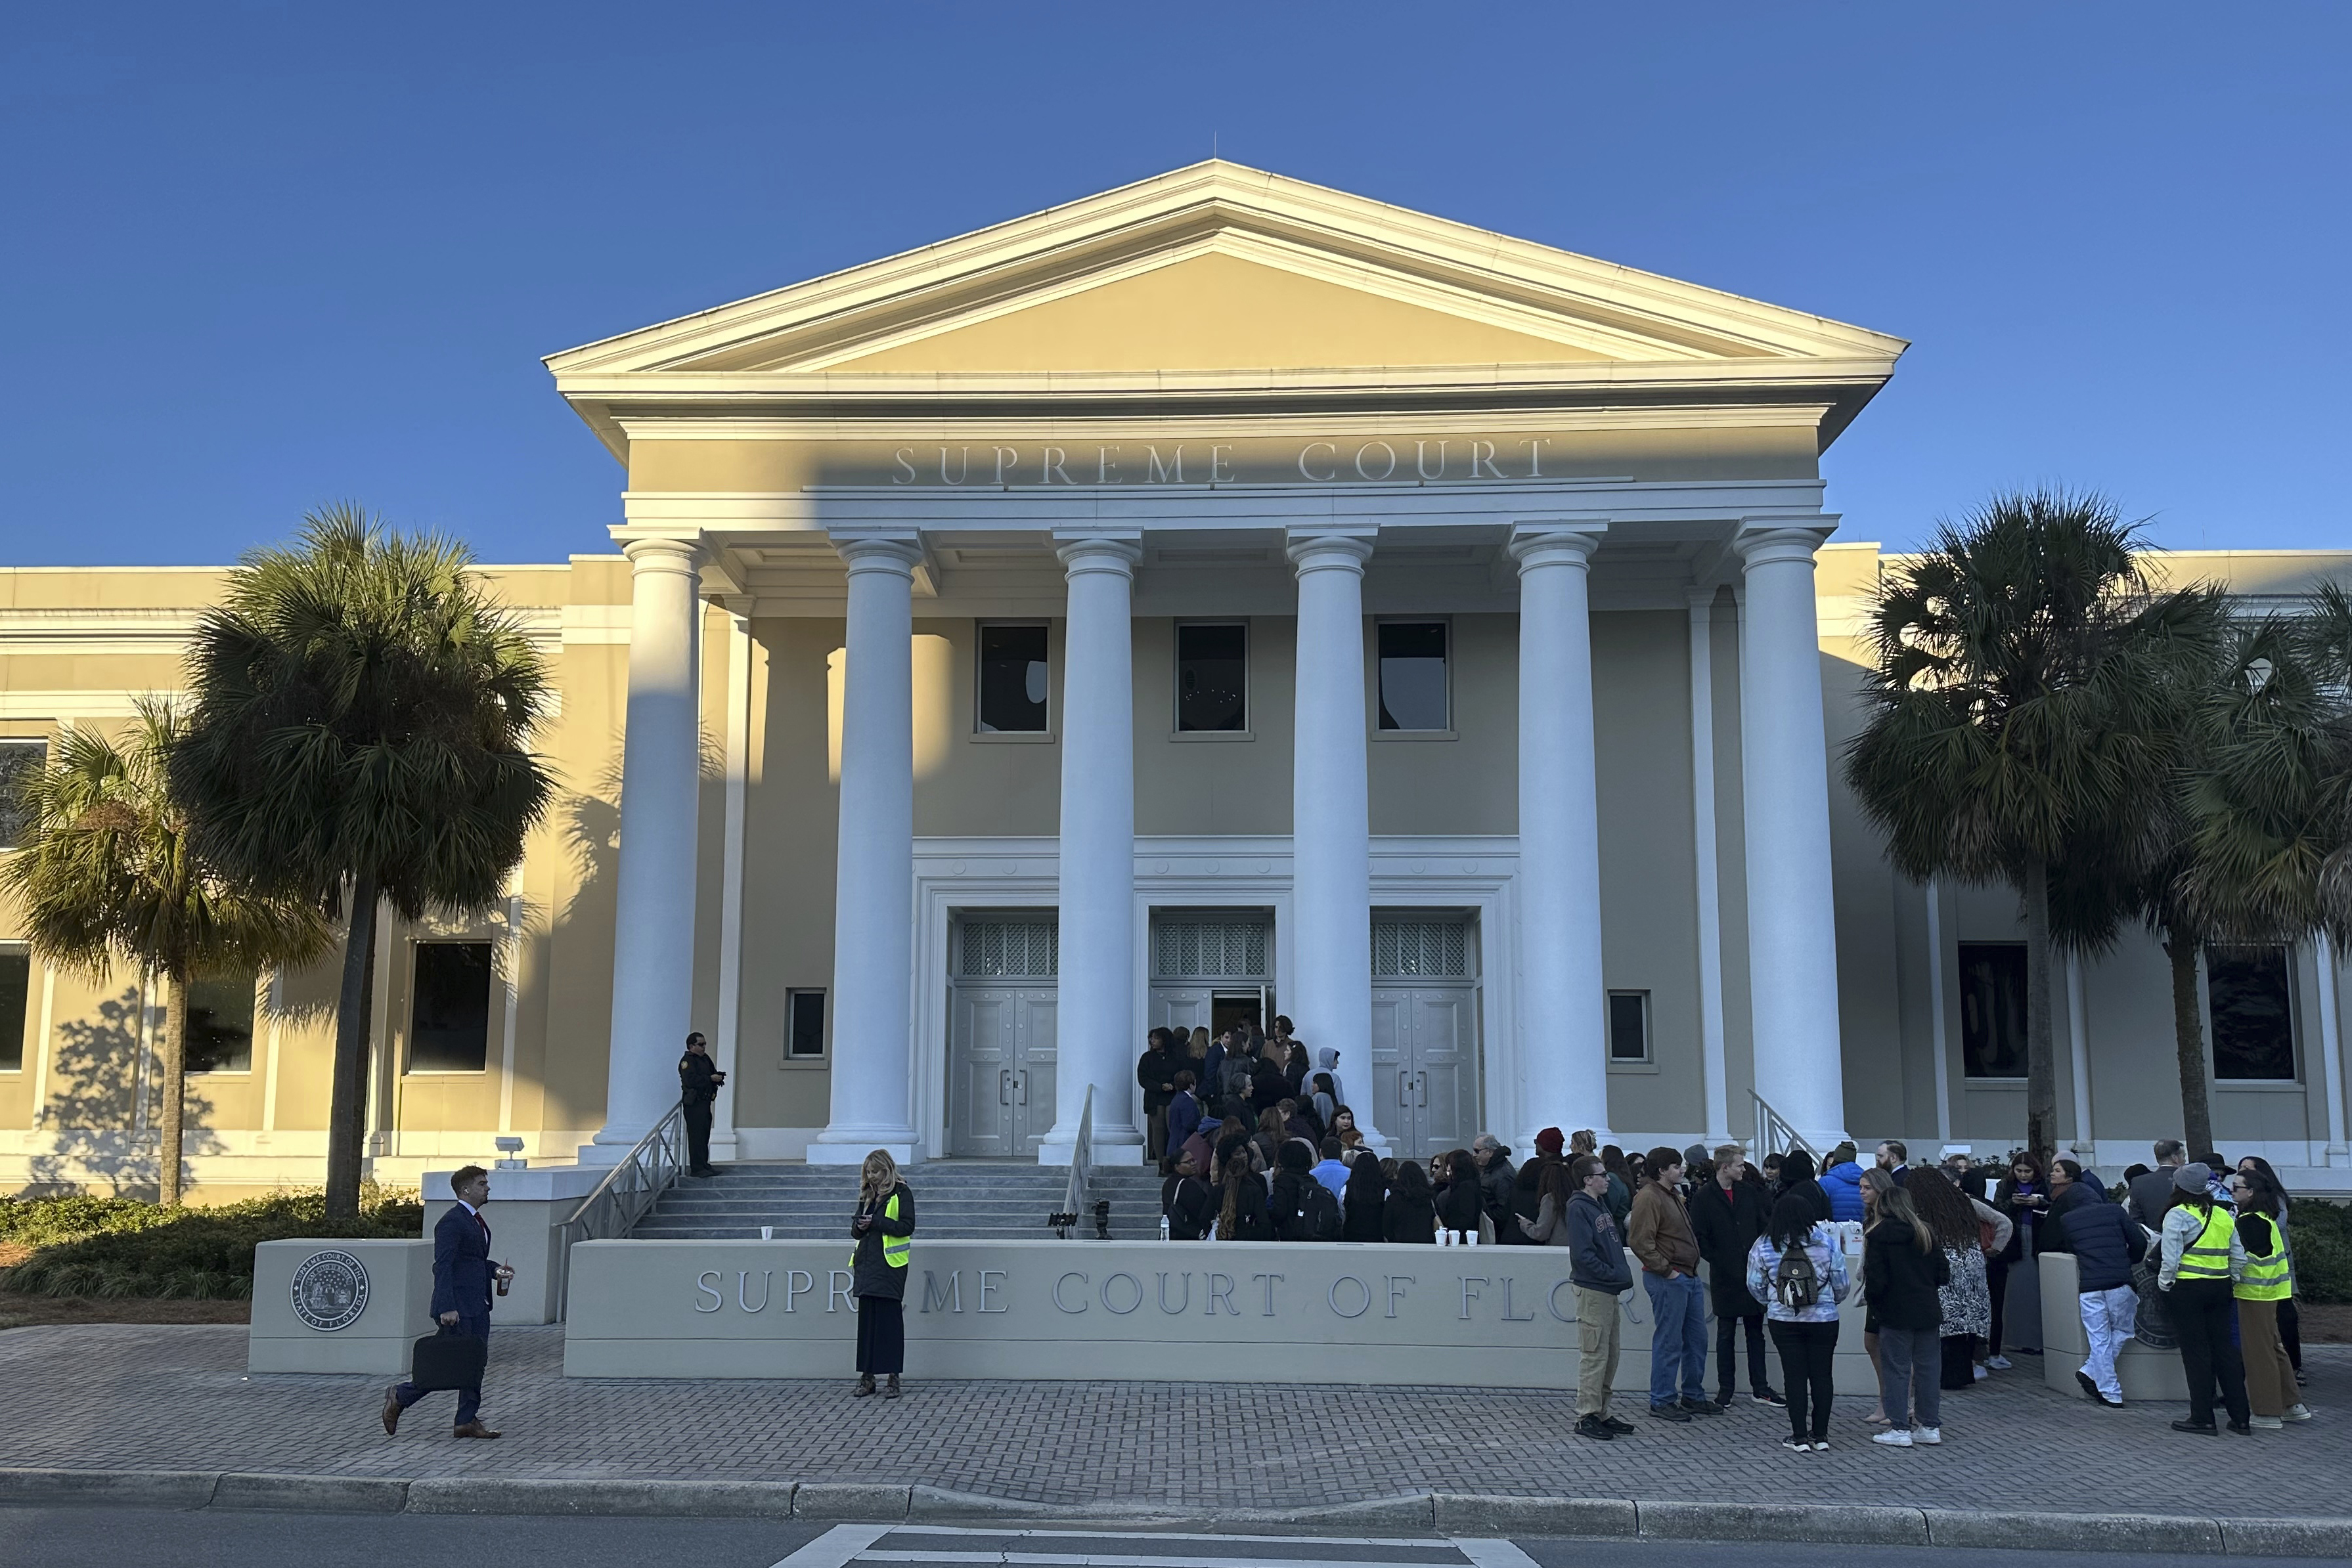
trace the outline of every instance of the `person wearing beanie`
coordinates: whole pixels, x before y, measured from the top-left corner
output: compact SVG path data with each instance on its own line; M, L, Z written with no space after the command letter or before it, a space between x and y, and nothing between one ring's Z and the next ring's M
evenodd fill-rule
M2232 1431L2244 1436L2252 1432L2242 1354L2231 1333L2236 1318L2234 1285L2245 1276L2247 1259L2232 1211L2211 1197L2210 1166L2193 1162L2173 1171L2174 1197L2163 1221L2158 1286L2166 1294L2168 1312L2179 1338L2191 1406L2187 1419L2173 1422L2174 1430L2198 1435L2218 1435L2214 1416L2216 1384Z

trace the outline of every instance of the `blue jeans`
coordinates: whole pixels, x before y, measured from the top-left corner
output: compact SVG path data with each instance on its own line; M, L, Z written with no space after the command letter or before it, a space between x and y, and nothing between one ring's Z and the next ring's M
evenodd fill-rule
M1671 1280L1645 1271L1642 1277L1653 1310L1652 1360L1649 1399L1653 1407L1674 1404L1678 1399L1703 1400L1706 1355L1706 1300L1704 1285L1694 1273Z

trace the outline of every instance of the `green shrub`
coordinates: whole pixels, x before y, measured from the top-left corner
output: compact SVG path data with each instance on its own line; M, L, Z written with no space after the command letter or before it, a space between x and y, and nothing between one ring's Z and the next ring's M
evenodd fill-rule
M2352 1206L2307 1197L2294 1204L2290 1215L2290 1233L2294 1254L2298 1294L2312 1302L2352 1303Z
M341 1239L415 1238L421 1234L423 1207L414 1194L369 1192L357 1225L331 1226L326 1222L323 1193L313 1191L274 1196L215 1207L171 1209L121 1199L60 1198L0 1203L1 1237L36 1245L32 1255L0 1277L0 1286L31 1295L241 1300L251 1296L254 1249L263 1241L300 1238Z

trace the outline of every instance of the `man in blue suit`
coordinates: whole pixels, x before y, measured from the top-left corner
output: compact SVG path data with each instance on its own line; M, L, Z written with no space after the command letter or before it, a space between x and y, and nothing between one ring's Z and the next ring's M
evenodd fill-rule
M493 1293L499 1284L513 1278L513 1270L489 1258L490 1230L480 1211L489 1194L488 1172L470 1164L453 1173L450 1185L457 1202L436 1223L431 1310L439 1322L485 1342L488 1339ZM482 1394L478 1385L459 1390L454 1437L460 1438L495 1439L502 1435L486 1427L478 1416ZM386 1434L395 1434L400 1414L425 1394L405 1380L387 1389L381 1412Z

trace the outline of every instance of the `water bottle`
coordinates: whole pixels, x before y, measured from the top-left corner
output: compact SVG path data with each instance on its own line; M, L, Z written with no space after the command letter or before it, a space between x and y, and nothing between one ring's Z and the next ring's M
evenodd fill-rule
M1160 1239L1163 1242L1171 1241L1171 1224L1169 1218L1164 1213L1160 1221Z

